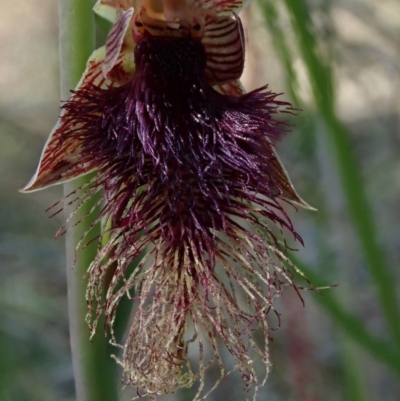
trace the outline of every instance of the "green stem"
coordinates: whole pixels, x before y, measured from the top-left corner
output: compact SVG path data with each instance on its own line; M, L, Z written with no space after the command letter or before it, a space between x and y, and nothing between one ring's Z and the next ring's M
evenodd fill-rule
M75 228L72 224L88 214L95 200L85 205L77 214L72 221L66 234L66 250L69 314L71 347L75 381L77 401L117 401L118 397L115 362L110 358L110 347L103 333L90 342L90 333L85 320L87 313L86 293L87 281L83 279L88 267L96 254L97 244L95 243L79 251L77 260L74 265L77 243L93 221L89 216ZM87 60L95 46L95 27L92 0L59 0L60 20L60 54L61 76L61 95L64 100L70 98L70 90L74 88L83 73ZM68 194L74 191L91 177L85 177L66 184L63 191ZM99 233L99 227L91 231L91 237ZM66 211L67 216L71 213L70 209ZM103 327L100 322L99 327Z

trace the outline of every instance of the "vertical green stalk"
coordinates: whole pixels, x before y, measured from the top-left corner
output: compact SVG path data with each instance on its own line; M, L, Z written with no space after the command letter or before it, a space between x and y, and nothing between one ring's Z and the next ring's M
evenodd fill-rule
M95 200L85 205L77 214L72 221L66 234L66 251L69 315L71 346L77 401L114 401L118 399L115 362L111 359L109 345L102 332L91 343L89 339L90 335L85 319L87 313L86 292L87 281L83 279L88 267L96 254L97 244L95 243L79 251L77 260L74 266L76 244L91 224L93 219L87 218L75 228L72 224L88 214ZM61 77L61 95L63 100L70 98L70 90L74 88L82 75L88 58L94 49L95 43L95 30L94 15L92 11L94 0L59 0L60 20L60 55ZM85 177L66 184L63 191L68 194L78 188L91 177ZM89 237L93 237L99 232L99 228L95 228ZM72 210L66 210L68 216ZM100 323L100 330L104 326Z

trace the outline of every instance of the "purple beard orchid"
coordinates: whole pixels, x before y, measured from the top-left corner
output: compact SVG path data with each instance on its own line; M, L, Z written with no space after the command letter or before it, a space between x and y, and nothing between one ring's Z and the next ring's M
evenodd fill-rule
M204 383L205 371L211 367L219 367L220 374L216 384L228 373L219 349L222 344L230 352L246 385L257 387L263 383L269 368L267 315L284 286L294 286L291 273L283 265L288 262L275 232L286 231L301 242L282 206L283 202L310 208L297 194L274 150L274 144L286 131L286 125L273 117L278 111L291 113L290 103L276 100L277 95L263 87L246 94L239 81L244 65L244 40L241 22L237 14L248 2L243 0L101 0L93 7L96 13L114 23L105 46L95 51L88 62L86 71L71 97L62 107L62 113L45 146L36 173L23 191L29 192L69 181L97 169L97 175L82 188L80 204L89 201L97 192L102 194L100 220L109 227L102 235L108 239L88 268L89 282L87 298L94 322L91 327L94 334L98 318L104 313L114 342L113 324L121 297L128 296L134 303L132 323L119 362L123 367L125 382L137 388L141 395L153 396L170 393L199 381L196 398L200 399L207 390ZM254 363L257 359L265 363L265 375L257 376ZM111 272L112 278L102 299L104 277ZM262 344L254 338L256 328L261 328L264 338ZM140 261L134 268L130 267L139 257Z

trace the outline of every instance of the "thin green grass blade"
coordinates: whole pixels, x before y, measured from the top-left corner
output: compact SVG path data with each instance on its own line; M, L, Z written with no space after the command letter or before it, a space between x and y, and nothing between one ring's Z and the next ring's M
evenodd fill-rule
M284 31L280 25L280 20L276 2L268 1L261 1L260 5L266 24L271 36L275 50L282 63L285 82L285 85L289 93L292 103L297 109L301 110L300 119L296 119L296 130L298 133L293 140L298 141L295 145L299 156L306 160L308 165L316 163L315 156L315 139L316 123L314 110L310 113L302 102L299 93L300 88L298 75L295 69L295 54L291 49ZM307 185L305 189L310 196L315 195L316 189L314 185Z
M285 74L286 87L288 88L291 99L296 107L300 106L300 101L297 93L298 79L294 67L294 63L293 56L288 46L287 41L283 32L279 25L278 12L274 3L269 1L259 3L272 38L274 46L280 58L284 68Z
M339 175L350 213L360 242L361 248L377 291L377 295L389 330L400 351L400 316L396 293L396 288L390 271L386 263L384 253L378 242L377 231L372 212L366 197L362 176L359 170L357 161L353 151L348 131L336 116L334 106L334 92L331 67L326 63L318 52L318 45L316 37L312 34L312 24L308 8L304 0L283 0L290 14L299 50L307 68L316 106L324 120L328 136L329 146L335 157ZM283 60L286 66L287 61Z
M340 337L341 358L343 362L343 388L346 401L370 401L370 398L365 376L365 367L363 364L363 356L359 347L354 347L354 342L349 336L342 334Z
M334 289L329 289L318 292L313 292L313 298L321 307L327 311L332 319L343 332L361 346L374 357L389 367L389 368L400 376L400 353L386 342L379 339L370 334L360 319L350 313L339 303L334 294ZM295 265L299 268L312 283L316 288L327 287L327 283L322 280L314 271L301 262L291 254L290 258Z

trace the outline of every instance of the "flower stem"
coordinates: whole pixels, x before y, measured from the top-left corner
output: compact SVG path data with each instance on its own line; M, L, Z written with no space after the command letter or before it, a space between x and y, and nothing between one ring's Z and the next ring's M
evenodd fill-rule
M89 217L84 219L78 226L74 227L74 222L78 221L88 214L95 201L93 200L82 207L71 222L66 237L66 251L69 315L71 346L77 401L117 401L118 397L115 362L110 357L111 350L106 338L102 333L91 342L89 330L85 320L87 312L86 293L87 280L83 279L88 267L96 254L97 244L93 243L89 246L79 251L77 260L75 264L76 247L77 243L94 220ZM94 16L92 10L93 0L59 0L60 20L60 55L61 77L61 95L63 100L70 98L70 90L74 88L83 73L87 60L95 46L95 31ZM74 191L91 177L87 176L64 185L64 193L68 194ZM98 232L99 228L94 228L89 238L95 237ZM67 216L72 212L66 209ZM103 327L100 322L99 327Z

